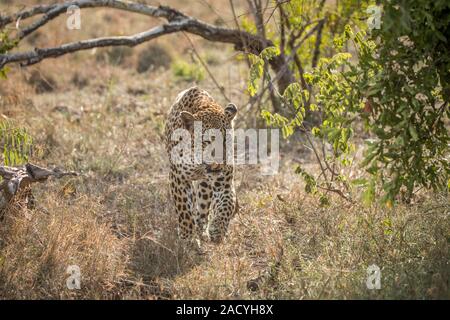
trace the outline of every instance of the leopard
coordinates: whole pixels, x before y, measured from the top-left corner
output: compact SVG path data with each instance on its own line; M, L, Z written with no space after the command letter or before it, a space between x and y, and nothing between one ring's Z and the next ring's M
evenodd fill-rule
M235 104L229 102L224 108L205 90L195 86L179 93L168 113L164 134L165 140L165 148L169 157L169 174L170 196L175 208L175 212L178 218L178 234L180 238L187 241L195 238L208 240L213 243L221 243L226 236L230 222L238 209L234 180L234 168L233 161L200 162L190 161L175 161L184 155L182 150L179 155L175 148L183 138L173 135L179 129L190 134L188 138L192 144L195 137L195 123L201 123L201 134L204 135L210 129L219 130L224 138L233 129L235 117L238 111ZM201 147L203 151L210 142L202 138Z

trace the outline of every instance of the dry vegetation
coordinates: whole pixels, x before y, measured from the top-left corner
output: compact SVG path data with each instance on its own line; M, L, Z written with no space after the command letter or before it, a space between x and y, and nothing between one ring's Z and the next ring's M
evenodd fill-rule
M29 130L36 142L36 151L32 161L44 165L58 165L81 173L80 177L71 177L35 186L36 207L32 209L14 207L5 212L0 223L0 298L91 298L95 299L256 298L316 299L337 298L421 298L450 299L450 232L450 206L448 196L422 192L413 203L388 209L376 204L370 207L348 203L336 197L328 207L320 207L318 199L304 193L301 179L292 172L296 161L308 163L312 156L308 150L295 147L294 141L283 148L281 172L275 176L261 176L257 167L238 168L236 176L240 211L232 223L227 240L219 246L205 244L203 254L185 251L177 244L176 223L168 196L167 159L163 148L162 137L165 115L176 94L192 84L175 76L170 64L179 60L192 62L191 47L182 34L174 34L133 49L104 49L77 53L24 69L14 67L0 86L0 115ZM30 40L30 45L46 46L93 36L128 34L147 28L147 19L113 10L94 10L82 15L82 31L66 31L64 17L56 20ZM233 48L193 38L200 52L230 97L240 108L240 126L250 122L249 111L245 109L247 65L237 60ZM176 0L166 2L213 23L217 18L201 0L188 5ZM367 267L374 263L382 267L382 290L368 290L365 284ZM67 267L74 264L81 268L81 290L66 289ZM221 102L225 102L220 93L206 75L199 85L208 90ZM148 59L148 52L168 52L171 59L155 59L148 65L139 59ZM214 1L214 7L231 22L232 16L225 1Z

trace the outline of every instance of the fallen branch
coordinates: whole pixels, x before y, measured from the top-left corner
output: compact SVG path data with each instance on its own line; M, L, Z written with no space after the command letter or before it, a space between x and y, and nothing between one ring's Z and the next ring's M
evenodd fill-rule
M0 176L4 179L0 184L0 210L4 209L6 206L20 190L27 188L30 184L38 182L43 182L52 176L58 179L68 175L75 176L78 174L74 172L67 172L63 171L58 168L51 170L28 163L25 165L17 167L0 166Z

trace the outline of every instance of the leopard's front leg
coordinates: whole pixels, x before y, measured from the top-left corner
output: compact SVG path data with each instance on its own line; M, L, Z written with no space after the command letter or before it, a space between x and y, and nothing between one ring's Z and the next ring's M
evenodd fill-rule
M195 211L195 198L194 196L192 182L181 178L181 174L179 177L176 171L172 171L169 175L171 195L174 202L175 208L178 218L179 229L178 231L181 239L188 240L192 238L194 232L195 226L195 221L194 217Z
M201 179L197 185L197 207L196 226L199 238L202 239L208 221L213 193L212 187L208 179Z
M216 177L211 179L211 184L213 189L212 206L212 210L208 225L208 233L211 241L217 243L221 242L226 235L231 218L234 216L236 208L236 197L233 178L233 169L229 168L224 172Z

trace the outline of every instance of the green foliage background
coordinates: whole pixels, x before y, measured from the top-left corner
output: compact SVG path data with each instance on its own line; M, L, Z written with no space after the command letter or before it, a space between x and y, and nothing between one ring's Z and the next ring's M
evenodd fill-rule
M341 1L335 6L327 6L324 1L304 1L298 0L283 4L288 22L284 24L289 30L289 34L313 32L312 27L320 19L326 22L323 31L305 39L300 47L291 46L298 52L289 52L289 48L279 38L273 39L275 44L284 46L287 55L296 58L290 64L297 79L280 96L286 108L291 110L289 115L263 110L262 115L269 125L280 127L286 139L299 129L305 133L313 149L314 145L308 135L313 135L325 145L331 146L332 152L320 154L314 150L322 172L316 177L301 168L296 169L306 182L306 191L320 194L321 199L326 204L326 193L333 191L350 199L353 187L364 187L363 200L369 203L375 199L376 191L381 188L384 203L391 205L399 199L409 201L416 190L423 188L445 191L449 185L449 138L448 131L450 111L448 107L449 97L450 48L448 42L450 14L450 3L446 1L404 1L400 0L380 1L378 8L382 12L380 29L369 30L367 20L371 2L363 4L359 1ZM365 158L361 165L370 176L350 180L344 175L345 168L351 164L355 149L353 142L354 126L363 122L365 130L369 136ZM265 61L271 58L265 49L258 58L252 57L249 85L250 94L256 94L258 88L257 81L261 76ZM312 56L317 49L317 39L320 35L321 58L316 62ZM304 119L309 115L316 115L312 125ZM270 52L279 52L274 47Z

